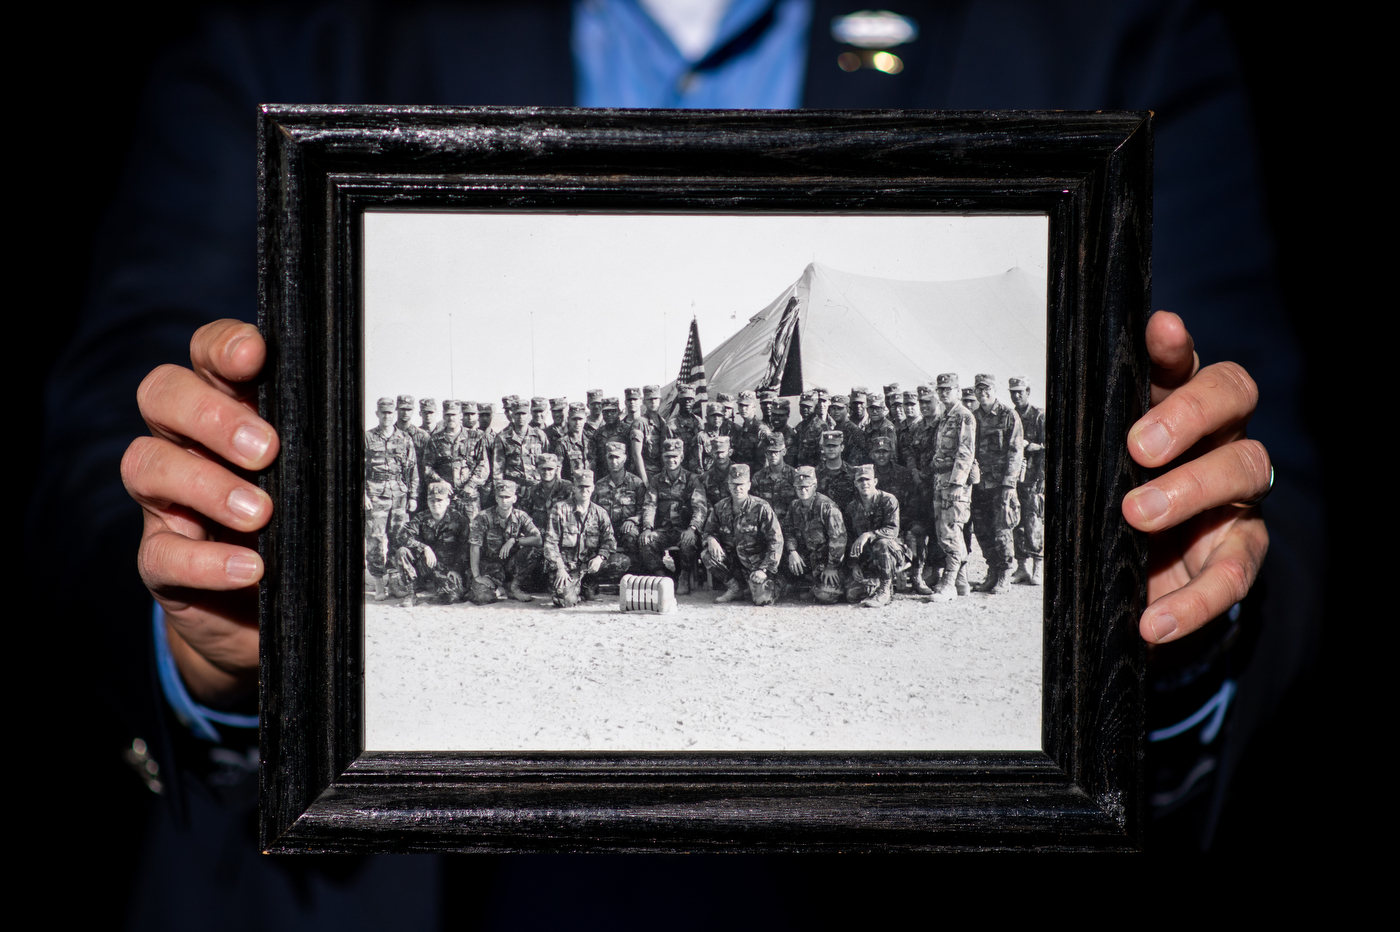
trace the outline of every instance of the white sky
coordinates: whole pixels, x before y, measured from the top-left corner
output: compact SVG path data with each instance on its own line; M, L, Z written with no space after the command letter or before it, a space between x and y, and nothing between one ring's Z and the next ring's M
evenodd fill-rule
M793 282L812 261L857 274L907 280L952 280L997 274L1017 265L1045 280L1048 257L1047 216L871 215L576 214L373 211L365 213L365 422L372 425L377 397L402 394L496 402L505 394L583 399L587 388L621 397L623 387L665 383L676 377L692 314L698 319L702 350L712 351Z

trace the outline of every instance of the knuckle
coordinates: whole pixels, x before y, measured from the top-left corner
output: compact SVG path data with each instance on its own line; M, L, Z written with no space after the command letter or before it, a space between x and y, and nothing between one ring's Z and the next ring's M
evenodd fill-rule
M1235 442L1230 446L1240 466L1251 479L1254 487L1262 489L1268 482L1270 470L1270 458L1264 445L1258 441L1245 439Z
M120 472L124 486L132 493L144 488L146 478L155 467L153 461L157 456L161 446L159 441L151 437L138 437L133 440L123 455L120 465Z
M1253 569L1243 560L1236 557L1227 557L1219 562L1216 566L1217 572L1221 579L1231 603L1240 601L1248 592L1253 580Z
M145 414L155 400L163 396L171 390L174 382L180 378L181 374L189 371L182 367L172 364L162 364L151 371L144 377L137 390L137 400L139 409Z
M1227 361L1211 365L1209 369L1213 378L1220 387L1227 389L1241 402L1251 410L1258 402L1258 389L1257 384L1245 369L1237 363Z

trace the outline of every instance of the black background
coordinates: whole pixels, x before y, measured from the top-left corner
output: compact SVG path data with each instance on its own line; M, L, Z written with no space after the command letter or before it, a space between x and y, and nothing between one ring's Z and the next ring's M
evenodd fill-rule
M1361 492L1389 484L1382 440L1392 432L1384 398L1371 393L1372 357L1358 345L1379 343L1378 322L1395 300L1377 301L1369 280L1386 275L1378 246L1396 237L1375 231L1366 216L1383 204L1369 196L1387 151L1372 138L1385 125L1366 109L1377 69L1367 33L1380 30L1340 4L1312 10L1259 2L1224 2L1250 87L1283 294L1304 351L1304 417L1323 455L1331 553L1325 587L1326 631L1318 661L1253 744L1238 775L1212 853L1194 861L1159 855L1131 859L993 858L808 859L757 873L789 887L818 925L879 910L881 904L934 905L926 897L941 888L940 911L988 904L973 894L1003 889L1034 899L1087 870L1096 880L1071 897L1073 911L1142 896L1150 914L1204 917L1221 897L1259 904L1323 894L1317 886L1288 890L1249 883L1238 871L1280 868L1286 873L1333 862L1362 813L1337 813L1337 794L1358 778L1352 723L1366 715L1361 652L1395 610L1370 614L1367 596L1386 554L1366 538L1376 519L1357 515ZM11 173L11 230L20 232L10 313L19 365L8 398L31 417L41 410L39 387L70 334L84 295L92 239L121 174L146 76L159 51L194 27L206 2L97 5L79 12L56 4L28 6L11 21L11 97L10 136L37 140L22 174ZM10 628L21 633L12 662L10 784L33 844L20 847L38 896L65 917L100 929L120 925L152 796L119 756L129 736L107 717L101 697L87 690L83 630L101 620L66 617L63 594L25 587L33 567L13 559L11 588L19 597ZM41 430L10 422L24 442L8 487L20 489L19 516L26 511ZM716 875L715 897L744 896ZM460 903L451 914L470 927L472 908ZM475 872L469 863L451 871L459 879Z

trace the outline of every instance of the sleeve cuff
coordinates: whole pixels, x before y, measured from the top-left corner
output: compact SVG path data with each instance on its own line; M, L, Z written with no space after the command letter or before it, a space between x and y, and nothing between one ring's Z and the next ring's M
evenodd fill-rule
M158 674L163 695L178 720L200 739L216 743L223 743L219 732L213 727L214 723L236 728L258 728L258 716L241 715L214 710L197 703L191 698L180 675L168 643L165 625L165 613L159 603L153 602L152 622Z

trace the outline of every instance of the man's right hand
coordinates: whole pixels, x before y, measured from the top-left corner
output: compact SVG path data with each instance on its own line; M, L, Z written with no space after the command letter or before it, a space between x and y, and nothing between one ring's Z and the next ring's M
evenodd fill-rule
M276 431L256 414L254 382L266 360L266 345L254 325L223 319L200 328L191 340L191 369L166 364L150 372L137 390L138 406L153 436L136 438L128 447L121 465L124 486L144 510L144 529L136 563L143 580L166 614L169 645L189 692L199 703L226 706L248 695L256 685L258 654L256 587L265 567L254 548L255 533L271 519L272 501L250 478L271 464L280 449Z

